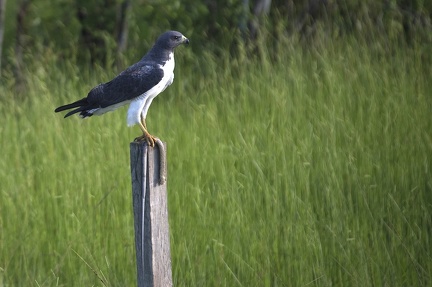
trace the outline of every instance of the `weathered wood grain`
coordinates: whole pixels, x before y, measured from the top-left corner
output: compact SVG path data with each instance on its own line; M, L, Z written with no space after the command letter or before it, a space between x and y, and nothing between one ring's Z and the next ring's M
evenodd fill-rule
M170 251L167 198L166 152L166 144L159 142L154 148L148 147L146 143L131 142L130 147L131 170L135 237L137 264L137 271L138 287L149 286L172 286L172 277Z

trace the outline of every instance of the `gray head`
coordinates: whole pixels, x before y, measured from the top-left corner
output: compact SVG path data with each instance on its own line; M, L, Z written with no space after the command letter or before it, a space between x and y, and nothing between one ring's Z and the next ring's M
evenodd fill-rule
M189 44L189 39L188 39L178 31L169 31L160 35L155 44L155 46L158 46L159 48L173 50L173 49L181 44Z

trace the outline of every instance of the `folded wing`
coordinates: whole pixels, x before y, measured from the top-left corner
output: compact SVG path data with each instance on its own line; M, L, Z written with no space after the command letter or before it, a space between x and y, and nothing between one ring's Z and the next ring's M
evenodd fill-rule
M58 112L73 108L78 108L67 113L65 117L78 113L83 117L87 117L90 116L99 109L105 109L110 107L117 108L144 94L161 81L164 75L164 71L158 64L149 62L138 62L121 73L112 80L106 83L100 84L91 90L87 96L87 97L72 103L59 107L54 111Z

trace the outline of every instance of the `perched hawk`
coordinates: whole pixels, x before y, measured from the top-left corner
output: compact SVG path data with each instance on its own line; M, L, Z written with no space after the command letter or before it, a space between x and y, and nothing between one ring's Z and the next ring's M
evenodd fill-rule
M189 44L189 40L179 32L175 31L168 31L159 36L156 42L149 52L139 61L122 72L112 80L106 83L100 84L92 89L86 97L73 103L58 107L55 112L73 109L66 114L65 118L78 112L82 119L94 115L100 115L118 108L125 105L130 104L127 115L127 122L128 126L138 124L143 132L142 136L136 138L135 141L141 141L145 140L149 145L153 147L156 140L154 136L150 135L146 126L146 116L152 100L160 93L164 91L174 81L174 49L181 44Z

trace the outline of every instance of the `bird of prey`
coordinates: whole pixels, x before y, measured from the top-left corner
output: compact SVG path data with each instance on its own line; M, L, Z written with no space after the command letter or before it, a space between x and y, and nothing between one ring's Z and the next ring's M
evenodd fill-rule
M60 112L66 110L73 109L66 114L65 118L79 112L80 117L85 118L94 115L100 115L118 108L125 105L130 104L127 114L127 123L129 127L138 124L143 134L135 139L135 141L146 141L148 145L153 147L157 138L153 136L148 132L146 124L146 116L151 103L155 97L166 89L174 81L174 49L181 44L189 44L189 40L179 32L175 31L169 31L160 35L156 42L148 53L138 62L129 67L109 82L100 84L92 89L86 97L72 103L57 108L54 112Z

